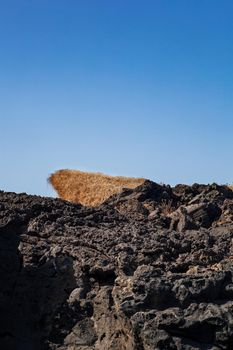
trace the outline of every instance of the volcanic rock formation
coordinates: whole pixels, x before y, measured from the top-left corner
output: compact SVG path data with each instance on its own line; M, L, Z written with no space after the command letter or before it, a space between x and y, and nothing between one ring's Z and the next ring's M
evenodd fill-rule
M13 193L0 192L0 350L108 350L203 349L210 350L233 349L233 192L225 186L209 185L177 186L173 188L147 181L139 187L114 195L99 207L89 208L61 200Z

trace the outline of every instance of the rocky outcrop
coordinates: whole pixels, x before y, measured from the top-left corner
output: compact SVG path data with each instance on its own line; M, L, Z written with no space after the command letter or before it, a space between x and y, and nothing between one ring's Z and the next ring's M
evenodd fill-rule
M209 185L177 186L173 188L146 181L143 185L131 190L126 190L110 198L99 207L89 208L56 199L0 192L0 349L8 350L100 350L209 349L233 349L233 192L225 186Z

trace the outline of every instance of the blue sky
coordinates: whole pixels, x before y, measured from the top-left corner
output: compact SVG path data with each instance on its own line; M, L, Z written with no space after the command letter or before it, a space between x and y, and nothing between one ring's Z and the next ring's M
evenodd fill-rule
M66 168L105 172L109 174L145 177L158 182L174 184L179 183L210 182L233 183L233 20L233 2L229 0L76 0L1 0L0 5L0 153L1 160L0 186L3 190L45 195L55 195L47 182L48 175L58 169Z

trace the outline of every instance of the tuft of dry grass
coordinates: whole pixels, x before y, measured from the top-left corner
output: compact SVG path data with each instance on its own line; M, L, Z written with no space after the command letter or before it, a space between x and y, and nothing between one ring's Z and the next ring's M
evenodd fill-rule
M64 169L56 172L51 175L48 180L58 194L60 198L69 201L76 203L79 203L85 206L97 206L101 204L112 195L121 192L123 188L127 188L131 189L135 188L145 182L145 178L135 178L120 176L113 176L105 175L101 173L97 173L85 172L77 170L72 170Z

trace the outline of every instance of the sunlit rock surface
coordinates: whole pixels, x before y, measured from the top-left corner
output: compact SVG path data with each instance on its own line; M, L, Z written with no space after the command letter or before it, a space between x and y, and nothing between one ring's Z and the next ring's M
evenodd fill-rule
M134 190L126 190L110 198L99 207L89 208L56 199L0 192L0 349L11 350L106 350L203 349L233 349L233 193L228 187L212 185L177 186L173 188L148 181Z

